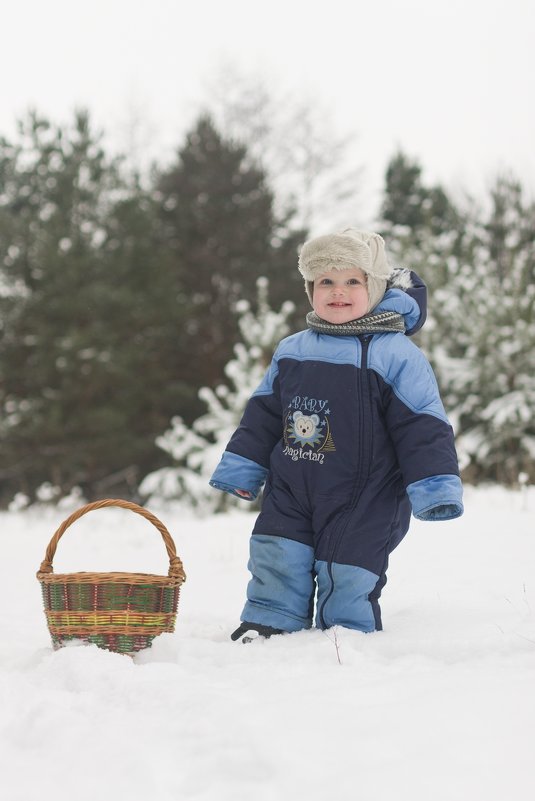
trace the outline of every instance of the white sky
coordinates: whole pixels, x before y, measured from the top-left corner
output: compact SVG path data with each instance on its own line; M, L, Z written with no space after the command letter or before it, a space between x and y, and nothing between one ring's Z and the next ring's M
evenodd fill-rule
M354 131L356 160L364 166L371 194L379 186L387 161L399 145L423 164L426 180L438 180L453 188L477 191L489 185L498 170L512 169L534 195L535 191L535 0L324 0L190 0L0 0L2 43L0 50L0 133L12 137L15 121L32 105L57 122L66 122L77 105L90 108L94 121L121 147L126 141L128 123L137 117L144 146L152 159L165 162L206 98L206 88L225 60L261 77L278 90L299 91L325 108L338 135Z

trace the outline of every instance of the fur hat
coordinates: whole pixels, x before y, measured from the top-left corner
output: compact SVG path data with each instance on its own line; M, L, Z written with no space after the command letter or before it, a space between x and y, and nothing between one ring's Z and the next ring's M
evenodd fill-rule
M378 233L346 229L344 231L318 237L307 241L302 247L299 258L299 269L305 280L305 289L312 305L314 280L324 273L333 270L361 269L367 275L367 288L369 300L368 311L374 308L384 295L392 269L387 260L384 241Z

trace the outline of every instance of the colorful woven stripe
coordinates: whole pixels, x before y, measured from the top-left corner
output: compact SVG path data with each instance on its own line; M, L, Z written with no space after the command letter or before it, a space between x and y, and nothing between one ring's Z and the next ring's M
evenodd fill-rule
M110 628L119 633L128 628L140 628L150 634L156 634L162 631L174 631L175 614L119 612L45 612L50 630L58 634L84 630Z
M179 587L156 586L147 584L143 585L123 583L119 584L53 584L41 583L45 610L62 611L78 611L97 610L101 611L122 610L144 612L176 612L178 603Z

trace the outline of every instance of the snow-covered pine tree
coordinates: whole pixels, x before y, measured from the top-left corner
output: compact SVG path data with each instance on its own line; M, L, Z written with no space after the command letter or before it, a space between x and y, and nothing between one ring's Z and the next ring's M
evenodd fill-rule
M172 419L170 428L156 440L157 445L172 457L174 464L147 475L140 486L141 495L153 502L177 500L200 514L219 512L241 502L232 496L211 489L208 481L231 435L239 423L247 400L262 379L276 345L289 331L288 319L294 310L293 302L285 302L278 311L271 309L268 299L269 291L268 278L257 278L257 293L256 310L252 309L248 301L243 300L234 305L242 341L234 345L234 358L227 363L225 372L228 382L213 389L204 386L198 395L208 409L189 429L179 415Z
M454 290L448 294L449 333L444 332L443 359L437 351L441 374L446 377L458 421L458 447L467 478L475 481L488 480L516 486L522 473L535 483L535 205L524 202L520 184L513 179L500 178L492 191L492 211L487 221L466 226L466 256L450 263L450 273Z

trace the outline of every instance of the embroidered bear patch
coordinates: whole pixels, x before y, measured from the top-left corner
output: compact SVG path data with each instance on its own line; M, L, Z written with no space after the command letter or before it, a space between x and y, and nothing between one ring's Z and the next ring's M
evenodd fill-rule
M335 447L330 433L329 416L330 412L327 401L320 402L313 400L319 413L307 414L300 409L293 411L298 405L309 410L312 403L311 399L298 396L288 405L290 409L286 417L284 433L284 453L295 461L301 459L323 463L324 452L334 451Z

